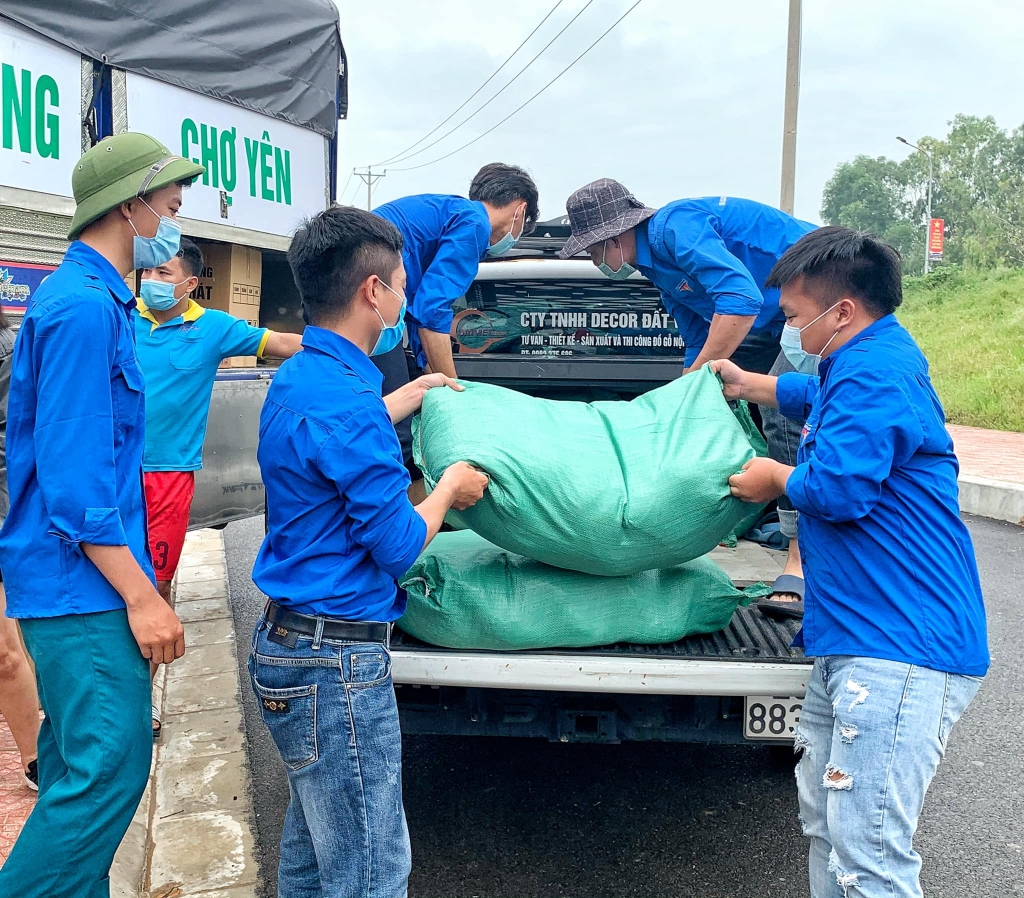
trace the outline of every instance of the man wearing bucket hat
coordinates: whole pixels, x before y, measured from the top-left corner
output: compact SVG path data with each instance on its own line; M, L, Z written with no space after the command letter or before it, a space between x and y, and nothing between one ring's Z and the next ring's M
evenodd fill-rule
M0 874L0 894L31 898L108 895L110 864L146 787L151 757L149 662L169 663L184 653L183 628L156 588L148 550L142 472L144 437L144 380L136 356L131 315L136 302L124 279L132 270L157 267L178 252L180 228L176 221L184 186L203 172L203 167L175 155L150 136L126 133L102 141L82 157L71 178L77 207L68 237L73 241L58 269L39 287L24 318L13 356L7 435L10 512L0 536L8 615L18 620L35 665L45 719L38 740L40 789L38 801Z
M764 287L769 272L781 256L814 226L761 203L726 196L678 200L658 210L644 206L619 182L604 177L579 189L566 201L571 234L560 254L565 259L587 251L595 265L611 279L624 279L639 271L659 289L666 310L673 315L685 344L684 375L715 359L731 359L747 371L777 375L794 370L780 344L785 318L779 308L779 290ZM779 498L780 529L791 541L785 573L776 580L771 598L758 603L763 612L779 617L801 617L804 585L797 541L797 515L786 497ZM760 407L771 458L794 466L802 423L782 417L776 409Z

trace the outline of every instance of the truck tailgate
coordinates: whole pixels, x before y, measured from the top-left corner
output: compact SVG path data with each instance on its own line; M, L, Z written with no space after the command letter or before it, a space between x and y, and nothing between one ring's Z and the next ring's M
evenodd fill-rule
M798 628L797 622L775 623L753 608L740 608L726 629L714 634L694 636L670 645L616 645L583 649L557 649L523 652L500 652L453 650L427 645L397 630L392 643L394 681L398 684L583 692L734 696L750 694L803 695L810 669L801 650L790 646ZM777 555L756 544L741 540L735 549L718 548L711 555L740 588L761 581L770 582L782 571Z

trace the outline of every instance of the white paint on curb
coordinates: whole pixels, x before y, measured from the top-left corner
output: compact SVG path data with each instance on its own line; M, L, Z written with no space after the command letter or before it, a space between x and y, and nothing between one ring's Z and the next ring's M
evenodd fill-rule
M963 512L1019 525L1024 525L1024 486L1013 483L962 474L959 480L960 506Z

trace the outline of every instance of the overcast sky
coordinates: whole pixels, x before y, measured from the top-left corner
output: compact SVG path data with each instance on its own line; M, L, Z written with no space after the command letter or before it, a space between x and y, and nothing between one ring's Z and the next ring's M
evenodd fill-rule
M575 67L507 123L452 158L410 172L395 169L437 159L490 128L551 79L625 11L635 0L595 0L524 75L470 122L432 148L404 163L392 163L373 196L374 205L407 194L434 192L466 193L472 175L484 162L502 161L525 166L539 183L541 219L562 215L568 194L588 181L605 176L618 178L643 201L654 207L681 197L728 194L778 204L788 0L646 0ZM894 137L944 136L948 120L958 113L993 116L1004 129L1024 125L1024 4L1003 0L808 0L804 5L802 77L798 132L796 214L818 223L822 187L839 163L860 154L901 157L908 152ZM381 162L423 137L479 87L549 11L556 0L497 3L480 0L337 0L350 68L349 120L340 124L340 190L353 167ZM566 0L496 79L431 141L468 115L518 71L587 1ZM342 199L350 201L358 181L350 179ZM365 205L365 188L361 184L354 201Z

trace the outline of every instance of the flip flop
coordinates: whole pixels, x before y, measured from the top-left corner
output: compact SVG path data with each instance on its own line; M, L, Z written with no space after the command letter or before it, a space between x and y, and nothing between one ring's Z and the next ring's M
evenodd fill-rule
M156 740L160 738L162 731L162 724L160 712L155 704L151 707L152 721L155 725L153 728L153 739Z
M783 594L790 594L800 596L799 602L787 602L774 600L770 597L757 602L756 607L765 615L776 620L797 619L802 619L804 612L804 597L805 583L803 578L795 575L783 574L774 581L772 596Z

